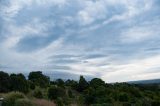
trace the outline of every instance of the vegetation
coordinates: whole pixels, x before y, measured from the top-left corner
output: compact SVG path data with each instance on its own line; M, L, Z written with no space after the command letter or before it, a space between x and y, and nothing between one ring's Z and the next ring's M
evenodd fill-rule
M119 83L109 84L98 78L95 78L90 81L86 81L84 77L81 75L79 81L70 80L70 79L65 81L61 79L58 79L54 81L50 81L49 77L43 75L41 71L31 72L28 77L28 81L23 74L9 74L1 71L0 74L0 97L3 97L4 99L2 106L57 106L111 106L160 106L160 84L156 83L157 84L137 84Z

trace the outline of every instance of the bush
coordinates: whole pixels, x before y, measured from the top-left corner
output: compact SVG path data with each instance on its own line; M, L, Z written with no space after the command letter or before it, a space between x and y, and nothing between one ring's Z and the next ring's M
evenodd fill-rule
M129 96L125 93L120 93L119 96L119 101L124 102L130 101L129 100Z
M10 92L12 93L8 93L4 99L2 106L13 106L14 105L16 100L18 99L22 99L25 98L24 94L17 92Z
M64 97L65 95L65 90L63 88L54 86L51 86L48 90L48 98L52 100L53 99L57 99L59 97Z
M26 99L19 99L15 101L15 106L34 106L32 102L30 100Z
M70 90L69 88L68 93L69 98L73 98L74 97L71 89Z
M62 98L58 98L56 102L57 104L57 106L64 106Z
M42 99L43 97L42 91L38 88L34 90L33 95L33 96L37 98Z

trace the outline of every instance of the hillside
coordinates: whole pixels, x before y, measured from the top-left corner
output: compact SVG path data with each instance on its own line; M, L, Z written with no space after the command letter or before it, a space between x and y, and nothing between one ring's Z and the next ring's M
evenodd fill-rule
M135 81L131 81L128 83L135 84L160 84L160 79L153 79L149 80L143 80Z
M98 78L92 78L92 79L88 81L82 76L80 76L78 81L68 79L68 80L57 79L55 80L50 80L50 78L42 73L41 71L30 72L27 78L21 73L13 74L9 74L5 72L1 71L0 72L0 98L4 98L2 102L2 106L160 106L160 88L159 84L154 84L120 83L115 83L113 84L105 83L102 79Z

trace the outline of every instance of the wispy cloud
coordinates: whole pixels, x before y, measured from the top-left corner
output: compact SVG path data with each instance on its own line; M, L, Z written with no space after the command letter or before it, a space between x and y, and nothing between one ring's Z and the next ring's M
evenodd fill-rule
M29 0L25 1L19 0L8 0L4 1L0 0L0 64L1 62L0 69L8 71L22 71L27 72L35 70L41 70L45 72L63 72L72 73L75 75L80 75L80 74L99 77L108 82L122 81L155 78L159 78L160 74L158 70L160 57L159 43L160 37L160 16L159 12L160 8L159 6L160 2L157 0L136 0L132 1L126 0L121 1L113 0Z

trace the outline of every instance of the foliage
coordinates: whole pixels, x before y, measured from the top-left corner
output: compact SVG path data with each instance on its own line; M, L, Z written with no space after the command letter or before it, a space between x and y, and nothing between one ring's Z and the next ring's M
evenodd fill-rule
M33 90L36 88L35 84L31 81L28 81L29 87L32 91Z
M83 76L80 76L80 79L78 85L78 89L76 89L80 92L83 92L86 88L87 90L88 84L88 83Z
M67 81L66 79L65 85L70 87L75 90L78 89L78 82L73 80L68 79Z
M17 92L10 92L12 93L8 93L4 99L2 106L14 106L16 100L25 98L24 94Z
M55 82L57 86L64 87L64 81L61 79L57 79Z
M65 90L63 88L55 86L51 86L50 88L49 86L48 93L48 98L52 100L55 99L57 99L59 97L63 97L65 94Z
M36 88L33 93L33 96L37 98L42 99L43 98L43 94L41 90L38 88Z
M25 93L27 93L29 89L29 87L28 83L23 74L12 74L10 75L11 83L11 88L13 91L17 91Z
M10 77L7 73L3 72L0 72L0 88L1 92L4 92L3 96L4 98L3 106L33 106L31 105L38 106L70 106L68 105L89 106L160 106L160 84L138 84L120 83L106 84L102 79L98 78L94 78L90 81L84 80L86 79L82 76L81 75L79 81L69 80L63 81L65 80L59 79L50 82L49 78L38 71L39 72L31 72L27 81L23 74L11 74ZM9 92L10 91L18 91L20 92L13 92L5 94L5 92ZM29 99L22 93L18 93L23 92L27 95Z
M0 71L0 92L8 92L10 89L9 90L10 86L10 78L8 74L9 73L6 73L2 71Z
M94 88L96 88L100 86L105 86L105 82L98 78L95 78L90 81L90 86Z
M34 104L28 99L19 99L15 101L15 105L13 106L34 106Z
M41 71L38 71L34 72L30 72L28 78L28 79L34 83L34 84L43 88L46 88L49 84L49 77L48 77L44 75L43 75Z
M70 90L69 88L68 93L69 98L73 98L74 97L71 89Z

